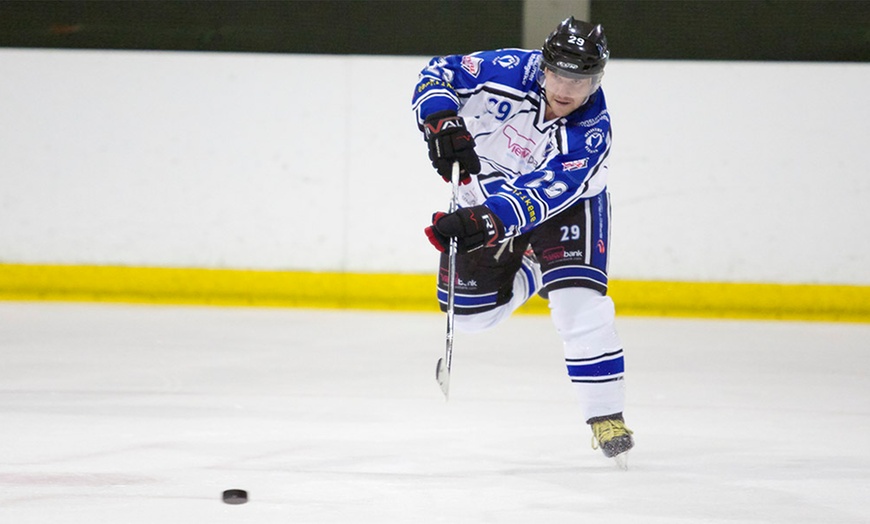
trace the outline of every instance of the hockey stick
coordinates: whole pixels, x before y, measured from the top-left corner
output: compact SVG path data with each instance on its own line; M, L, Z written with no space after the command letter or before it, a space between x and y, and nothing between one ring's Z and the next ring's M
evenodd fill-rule
M456 237L451 237L448 254L448 283L447 306L446 347L444 357L438 359L436 370L436 379L445 397L445 400L449 400L449 385L452 362L454 330L454 312L457 241ZM454 162L452 167L451 180L452 196L449 208L450 213L456 212L458 205L459 162Z

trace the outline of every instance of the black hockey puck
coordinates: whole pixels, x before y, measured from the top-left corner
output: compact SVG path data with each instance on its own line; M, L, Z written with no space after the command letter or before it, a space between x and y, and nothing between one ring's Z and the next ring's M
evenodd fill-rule
M228 489L223 492L222 497L224 503L231 504L245 504L248 500L248 495L246 491L241 489Z

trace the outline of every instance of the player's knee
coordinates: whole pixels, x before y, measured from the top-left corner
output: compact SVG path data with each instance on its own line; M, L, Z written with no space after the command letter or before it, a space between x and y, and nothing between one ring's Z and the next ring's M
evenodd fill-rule
M615 328L615 310L611 298L592 289L578 287L554 290L549 293L549 304L551 311L551 317L559 335L565 343L568 352L581 354L592 353L604 348L616 348L621 346Z
M457 330L468 333L481 332L492 328L509 318L515 310L522 306L537 290L540 282L540 270L535 273L535 269L525 266L514 275L510 298L507 303L495 307L486 311L469 314L460 314L455 317L455 325Z
M510 316L511 312L508 303L493 309L468 315L455 315L454 324L457 330L466 333L473 333L485 331L494 327Z

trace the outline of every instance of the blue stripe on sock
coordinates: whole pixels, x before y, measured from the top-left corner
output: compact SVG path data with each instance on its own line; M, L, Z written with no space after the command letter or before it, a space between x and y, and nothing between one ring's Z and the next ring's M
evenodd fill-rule
M571 378L595 377L603 377L620 374L624 373L624 358L621 356L615 359L607 360L592 364L578 365L571 364L567 365L568 373Z

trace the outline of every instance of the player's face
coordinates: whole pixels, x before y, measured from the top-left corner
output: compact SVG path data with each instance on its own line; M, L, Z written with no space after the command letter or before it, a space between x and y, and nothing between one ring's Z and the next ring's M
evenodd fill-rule
M546 98L548 106L548 112L551 117L562 117L566 116L584 104L597 86L593 84L593 78L568 78L548 69L544 68Z

